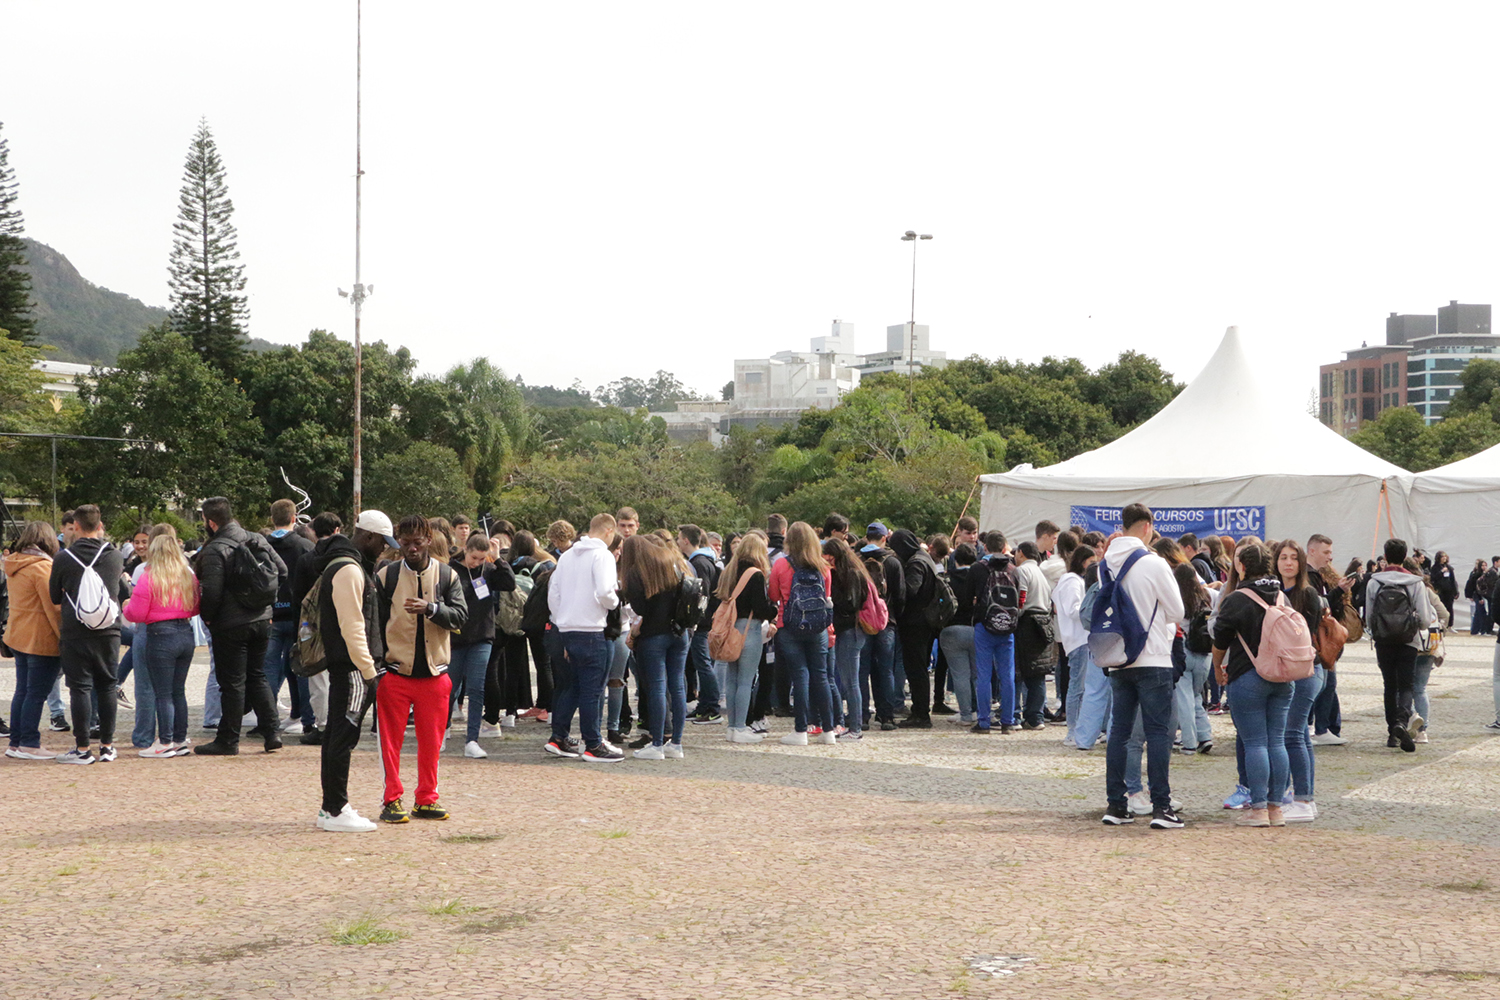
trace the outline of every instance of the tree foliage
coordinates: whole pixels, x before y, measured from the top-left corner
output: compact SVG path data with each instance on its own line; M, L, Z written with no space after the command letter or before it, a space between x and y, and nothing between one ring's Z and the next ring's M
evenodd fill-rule
M395 521L408 514L451 517L455 513L476 511L479 498L459 457L451 448L424 441L415 441L401 451L376 453L366 469L364 488L364 506L383 511Z
M3 134L3 123L0 123L0 328L7 338L27 344L34 343L35 333L32 311L30 277L26 267L25 249L22 239L24 232L24 218L18 206L18 185L14 171L8 161L8 142Z
M644 408L661 412L675 411L677 402L697 398L697 394L689 390L673 374L659 369L652 378L645 380L629 377L625 377L597 388L592 397L604 405L627 409Z
M1474 359L1460 373L1460 387L1451 398L1444 414L1445 420L1481 411L1490 413L1494 419L1500 420L1500 383L1500 361L1485 359Z
M407 411L407 428L412 437L447 446L458 455L474 491L481 497L491 497L501 485L509 464L531 448L533 441L533 426L520 388L486 358L481 358L453 367L441 380L423 376L413 385Z
M171 327L186 336L199 355L215 369L228 376L236 375L244 356L248 318L244 268L238 261L237 232L232 220L234 207L228 193L224 168L207 121L202 120L191 142L185 164L169 267Z

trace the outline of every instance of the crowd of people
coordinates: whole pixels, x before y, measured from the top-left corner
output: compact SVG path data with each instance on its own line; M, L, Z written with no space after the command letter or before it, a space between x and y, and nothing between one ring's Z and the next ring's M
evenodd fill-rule
M546 754L593 763L682 759L686 726L721 726L730 743L760 743L779 717L790 721L781 743L838 745L896 729L928 729L945 717L979 736L1064 726L1063 748L1106 746L1106 825L1183 826L1170 785L1171 755L1213 751L1212 714L1233 717L1238 783L1224 803L1244 826L1315 821L1315 747L1344 744L1335 669L1345 642L1369 632L1383 681L1388 746L1410 753L1428 740L1427 678L1438 663L1458 584L1444 552L1429 560L1392 538L1378 562L1335 571L1332 541L1159 535L1148 506L1129 505L1114 536L1040 522L1031 537L1014 540L962 516L951 535L919 536L875 521L860 533L836 512L818 526L772 514L765 528L721 535L693 524L645 531L632 507L594 516L582 534L564 520L537 534L500 520L361 512L351 531L330 511L303 522L293 501L277 501L264 531L246 530L224 497L201 504L204 539L181 538L170 524L142 525L125 546L110 543L95 505L67 512L60 528L31 521L9 545L3 562L8 609L3 642L17 663L7 757L77 764L112 762L124 680L135 674L132 744L141 758L238 755L244 735L274 753L288 737L322 748L320 829L346 833L377 828L349 804L349 762L368 720L377 734L384 775L380 821L443 820L438 764L451 735L462 728L463 757L486 758L485 741L531 720L547 726ZM203 722L212 739L190 740L186 686L195 650L207 644L212 655ZM1499 558L1468 580L1478 635L1500 571ZM400 750L410 729L418 746L412 809L406 809ZM75 747L60 755L41 749L40 729L48 715L52 731L72 731ZM1496 712L1500 718L1500 648L1496 652ZM283 685L291 713L279 714Z

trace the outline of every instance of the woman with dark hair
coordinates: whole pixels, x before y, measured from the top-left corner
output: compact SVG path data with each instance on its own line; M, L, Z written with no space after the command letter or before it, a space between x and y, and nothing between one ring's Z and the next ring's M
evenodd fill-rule
M816 534L809 523L798 521L789 526L785 538L785 559L778 559L772 569L768 596L781 608L775 643L777 655L788 665L793 690L794 732L782 737L784 745L807 745L809 724L822 727L817 742L835 745L836 737L832 697L824 668L828 643L828 632L832 622L831 573L825 564Z
M497 683L493 706L487 687L485 721L493 727L497 724L513 727L517 718L533 718L542 723L549 722L553 691L550 654L545 641L545 621L542 628L526 628L521 636L504 634L502 653L497 656L492 652ZM539 615L546 611L546 584L557 563L529 530L520 530L510 540L508 551L511 569L519 589L531 591L526 605L528 613L535 607ZM536 673L536 698L532 697L531 671L533 665ZM480 735L498 735L494 732L482 730ZM530 585L521 582L524 576Z
M1273 604L1282 596L1282 583L1276 576L1270 552L1263 543L1253 541L1238 547L1234 559L1238 585L1221 600L1214 622L1213 665L1231 694L1230 706L1239 739L1244 743L1245 780L1249 801L1236 820L1237 825L1256 827L1284 826L1282 802L1288 783L1289 765L1285 736L1293 691L1292 683L1267 681L1256 671L1251 656L1259 652L1264 609L1244 591L1252 591L1267 604Z
M858 616L869 592L870 582L864 566L843 539L832 538L822 543L822 554L830 564L837 677L839 694L833 696L834 700L843 699L847 705L844 711L846 730L837 737L851 741L862 739L862 703L859 679L859 663L866 636L859 626Z
M1481 558L1476 560L1467 580L1464 592L1465 597L1471 601L1471 635L1487 634L1488 630L1485 612L1487 603L1481 591L1481 581L1487 570L1487 563Z
M1204 694L1211 672L1212 641L1208 622L1215 593L1207 588L1189 561L1175 566L1173 571L1183 597L1185 612L1184 623L1177 641L1181 646L1184 670L1174 692L1178 726L1181 733L1181 747L1184 754L1209 753L1213 747L1211 723L1204 701Z
M975 699L975 666L973 620L973 584L970 578L970 569L979 556L971 543L961 543L952 552L948 561L951 568L947 575L955 597L955 618L938 634L939 647L949 664L948 677L958 705L958 722L968 726L977 723Z
M48 522L29 521L3 561L11 609L4 639L15 655L15 686L11 704L11 729L6 756L26 760L50 760L57 755L40 748L40 723L43 707L60 670L59 651L61 608L51 602L49 586L53 558L59 549L56 532Z
M492 562L489 541L482 533L471 533L466 537L461 554L451 559L451 566L462 584L468 609L468 617L458 633L452 636L450 672L454 678L449 715L450 724L455 710L467 700L466 737L463 753L466 758L485 758L489 754L478 744L488 683L489 668L497 638L495 608L500 593L515 590L515 578L509 566L503 562ZM445 727L444 740L451 726Z
M1069 675L1065 712L1067 732L1062 744L1075 749L1078 745L1078 722L1086 686L1086 677L1090 664L1088 646L1089 623L1081 621L1080 612L1086 589L1084 577L1090 567L1098 562L1097 554L1090 546L1077 546L1069 557L1067 571L1058 581L1052 595L1057 617L1058 638L1066 657Z
M1448 555L1445 551L1440 550L1435 554L1429 574L1433 588L1447 612L1450 625L1453 619L1454 603L1458 595L1458 586L1456 576Z
M1285 735L1289 764L1292 798L1283 803L1284 818L1289 822L1312 822L1318 814L1314 800L1315 756L1308 725L1313 706L1325 682L1327 665L1315 660L1314 675L1294 683ZM1305 552L1295 540L1287 539L1275 545L1272 551L1275 568L1288 603L1306 619L1310 636L1316 637L1322 615L1323 600L1310 584Z
M685 675L689 637L673 622L679 591L686 576L676 550L649 534L632 536L622 545L619 569L622 596L640 619L630 630L631 644L636 656L638 685L644 697L651 742L633 751L635 758L645 760L682 759L682 735L686 720ZM670 743L666 734L669 700L672 726Z

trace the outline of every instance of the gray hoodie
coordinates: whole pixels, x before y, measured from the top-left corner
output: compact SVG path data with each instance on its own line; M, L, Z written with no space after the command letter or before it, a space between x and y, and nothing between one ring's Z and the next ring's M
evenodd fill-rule
M1438 621L1430 600L1427 589L1420 577L1402 569L1389 569L1372 575L1369 579L1365 593L1366 609L1365 617L1368 624L1374 612L1376 596L1381 588L1394 587L1408 591L1421 626L1417 635L1407 644L1420 651L1424 649L1425 631Z

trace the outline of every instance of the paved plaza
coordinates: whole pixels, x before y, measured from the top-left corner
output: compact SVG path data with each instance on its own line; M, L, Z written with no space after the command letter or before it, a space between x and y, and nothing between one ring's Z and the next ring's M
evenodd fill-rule
M143 761L127 751L117 763L84 768L0 759L10 810L0 821L0 996L49 998L594 997L630 998L871 997L1493 998L1500 995L1500 740L1489 735L1493 641L1455 637L1431 682L1432 743L1409 755L1385 748L1379 682L1368 645L1351 648L1339 670L1348 747L1318 748L1318 823L1275 830L1239 830L1219 804L1234 785L1233 725L1217 717L1212 755L1173 758L1173 784L1189 826L1181 831L1102 827L1103 752L1063 749L1061 729L981 738L940 720L931 732L874 733L858 744L800 747L727 745L722 726L689 726L686 760L593 765L543 756L544 726L527 722L503 740L486 740L488 760L464 760L456 738L442 762L442 795L454 818L341 836L316 831L318 749L293 745L273 755ZM357 809L379 812L380 766L368 734L355 757L351 785ZM204 664L190 682L198 740ZM0 697L8 701L14 671L0 662ZM46 733L44 744L63 751L71 735Z

